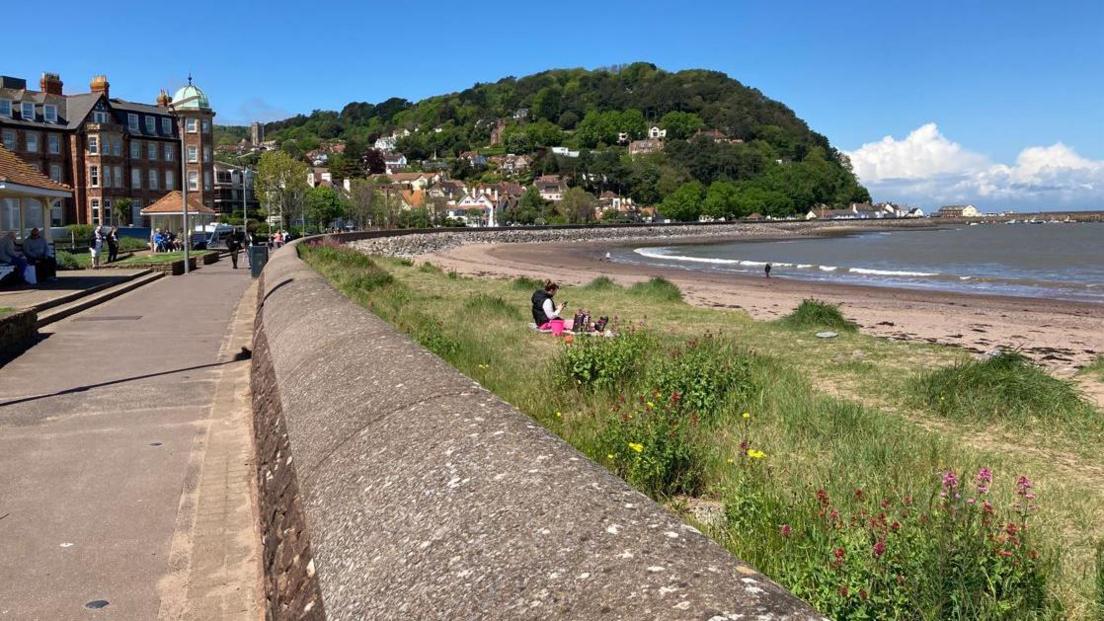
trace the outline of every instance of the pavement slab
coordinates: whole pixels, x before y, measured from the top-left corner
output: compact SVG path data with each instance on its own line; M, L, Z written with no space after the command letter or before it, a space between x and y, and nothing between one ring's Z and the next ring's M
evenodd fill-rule
M256 619L256 537L251 492L248 414L248 361L234 359L242 345L248 345L255 294L247 271L219 262L185 276L165 278L45 328L43 340L0 369L0 552L0 619Z

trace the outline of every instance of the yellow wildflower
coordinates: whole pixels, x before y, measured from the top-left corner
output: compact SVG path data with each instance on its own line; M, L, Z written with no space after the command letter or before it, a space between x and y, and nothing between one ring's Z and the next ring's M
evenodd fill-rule
M643 444L637 443L628 443L628 447L635 452L640 453L644 450Z
M615 459L615 456L611 453L609 454L607 454L607 458L611 460Z
M649 409L651 409L655 407L654 403L649 401L646 404Z
M555 415L557 418L561 417L561 412L557 411L556 410Z
M753 459L763 459L766 455L765 453L756 449L747 449L747 456Z
M751 417L749 412L745 411L742 415L742 418L746 420L746 419L750 419L750 417Z

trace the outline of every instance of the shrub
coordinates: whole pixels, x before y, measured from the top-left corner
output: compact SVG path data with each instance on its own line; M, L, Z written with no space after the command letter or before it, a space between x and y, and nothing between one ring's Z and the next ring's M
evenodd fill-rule
M482 293L478 293L464 301L464 306L468 312L468 318L477 323L488 316L516 320L522 319L521 310L515 305L509 303L500 297Z
M637 331L628 331L615 338L593 337L583 337L574 343L566 345L556 360L554 366L557 370L557 374L563 383L576 386L584 390L611 389L639 372L642 368L644 355L654 343L654 339L646 333Z
M435 274L439 275L444 273L441 268L430 262L424 262L418 267L418 271L424 273L431 274Z
M814 299L805 299L794 311L779 320L781 324L788 327L800 329L815 328L828 328L842 332L853 332L857 330L856 324L844 318L837 305Z
M81 257L74 253L62 251L56 251L57 270L75 270L84 269L87 267L86 263L81 261Z
M1055 566L1055 559L1038 551L1029 522L1035 506L1030 480L1020 476L1016 483L1016 493L1011 502L1001 502L988 492L994 478L988 468L979 470L973 481L959 481L956 473L948 470L925 500L904 495L875 498L858 489L835 497L823 489L803 491L796 497L780 493L773 474L758 461L741 464L740 475L725 504L726 529L735 552L834 619L896 619L900 618L971 619L1046 618L1057 616L1062 607L1047 594L1047 583Z
M582 287L587 290L598 291L617 289L621 287L611 279L605 276L598 276Z
M1017 352L1004 352L984 360L971 360L921 374L910 382L910 389L915 400L942 416L957 418L989 420L1009 419L1024 421L1030 419L1050 419L1074 416L1093 417L1095 413L1071 382L1050 376L1040 367Z
M406 258L400 258L396 260L397 264L404 267L412 267L414 264L413 260Z
M681 494L698 495L704 486L706 466L710 456L710 445L702 432L699 417L682 406L676 395L661 395L657 393L650 400L642 398L637 407L616 412L617 416L608 422L601 435L599 446L606 451L606 462L615 473L642 491L654 497L660 498Z
M1093 361L1081 369L1080 373L1084 374L1095 375L1102 381L1104 381L1104 355L1098 355Z
M70 235L74 238L76 243L87 245L87 243L92 236L95 228L93 225L87 224L73 224L65 227Z
M524 276L520 276L513 279L512 286L516 289L530 291L535 291L543 287L543 282L534 278Z
M684 408L697 413L709 420L713 420L726 404L749 397L752 389L751 372L751 358L747 353L740 351L731 343L712 336L689 341L685 348L661 357L661 361L648 373L647 385L660 393L667 395L678 395Z
M632 285L628 290L631 294L657 302L675 302L682 301L682 294L680 290L676 285L661 277L652 277L650 280Z

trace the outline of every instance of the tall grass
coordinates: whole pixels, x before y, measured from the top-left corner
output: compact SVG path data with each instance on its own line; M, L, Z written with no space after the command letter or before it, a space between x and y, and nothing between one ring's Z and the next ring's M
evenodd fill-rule
M606 291L620 289L620 286L610 278L605 276L598 276L591 280L590 282L583 286L583 289L591 291Z
M647 281L639 282L633 285L628 290L629 294L639 298L643 298L657 302L677 302L682 301L682 293L678 286L661 277L653 277Z
M840 311L837 305L814 299L804 299L794 311L780 319L779 323L787 327L798 329L819 328L826 328L843 332L853 332L857 330L857 325L844 317Z
M520 290L531 291L535 291L543 287L543 282L535 278L524 276L518 276L512 280L513 288Z
M1098 355L1087 365L1080 370L1080 374L1087 375L1096 376L1100 381L1104 381L1104 355Z

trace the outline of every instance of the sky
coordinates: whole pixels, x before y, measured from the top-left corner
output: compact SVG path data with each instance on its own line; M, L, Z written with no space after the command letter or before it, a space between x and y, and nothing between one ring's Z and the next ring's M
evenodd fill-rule
M113 96L152 102L160 88L176 89L190 73L209 96L220 123L235 124L273 120L315 109L339 109L349 101L377 102L393 96L415 100L511 75L520 76L555 67L598 67L645 60L668 70L703 68L720 70L786 104L848 156L876 200L896 200L929 207L949 202L973 202L983 209L1104 209L1104 4L1103 0L907 2L744 2L562 1L554 3L359 2L338 0L316 5L289 1L157 3L121 1L91 12L87 4L63 0L54 7L49 36L34 26L5 29L6 54L0 72L36 82L42 71L60 72L68 92L86 92L92 74L108 74ZM41 22L40 8L33 3L14 3L4 10L10 24Z

